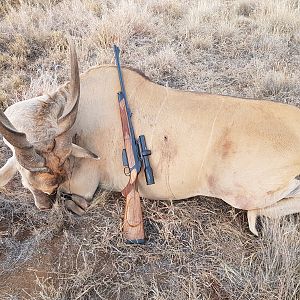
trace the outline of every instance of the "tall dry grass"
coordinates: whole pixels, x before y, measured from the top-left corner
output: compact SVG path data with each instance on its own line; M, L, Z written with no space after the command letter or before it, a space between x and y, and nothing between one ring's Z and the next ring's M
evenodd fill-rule
M34 207L31 195L23 189L18 177L2 190L0 205L0 253L1 299L224 299L300 299L300 245L299 216L294 216L278 221L263 220L261 235L258 239L249 233L244 212L232 208L217 199L198 197L187 201L171 202L144 200L146 229L150 238L146 245L137 247L124 245L120 231L123 201L119 194L99 191L88 213L82 218L71 215L59 204L49 213L38 212ZM102 1L92 0L2 0L0 7L0 100L2 107L53 89L68 78L68 50L66 36L71 34L76 44L82 72L93 65L113 62L112 43L118 43L123 50L122 61L126 64L140 69L155 82L177 88L255 98L262 98L299 105L300 20L299 1L295 0L178 1L172 0L106 0ZM10 154L2 144L1 157L2 163Z

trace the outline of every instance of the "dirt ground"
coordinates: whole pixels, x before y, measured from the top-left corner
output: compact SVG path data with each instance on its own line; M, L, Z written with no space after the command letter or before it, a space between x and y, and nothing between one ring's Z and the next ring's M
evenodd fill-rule
M80 218L65 210L63 203L57 203L50 212L40 212L35 208L31 194L21 186L20 177L16 177L0 191L0 300L27 299L122 299L189 300L200 299L280 299L293 300L300 299L300 241L299 214L276 221L261 219L260 237L255 237L249 232L245 212L232 208L220 200L200 196L184 201L154 201L143 199L145 224L148 240L144 246L126 245L120 231L124 201L120 194L101 190L97 192L87 213ZM17 0L11 1L3 0L0 5L0 101L3 108L11 104L52 90L68 79L69 65L66 35L70 33L76 44L81 71L85 71L91 66L113 62L112 43L118 43L123 50L122 57L124 64L139 69L155 82L167 86L182 89L252 98L262 98L299 106L300 50L300 10L298 0L265 0L261 1L239 0L218 1L132 0L73 0ZM1 141L0 160L2 166L11 153Z

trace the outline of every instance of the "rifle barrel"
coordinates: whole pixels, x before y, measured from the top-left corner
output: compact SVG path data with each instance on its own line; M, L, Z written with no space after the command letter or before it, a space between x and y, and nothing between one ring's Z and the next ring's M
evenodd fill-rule
M126 149L126 152L130 151L133 155L134 159L134 163L132 167L131 166L130 171L134 168L136 169L138 173L140 172L141 168L141 162L138 156L138 147L135 136L134 130L131 119L132 113L128 104L127 96L126 95L124 83L121 69L119 56L120 50L115 44L114 47L115 61L117 66L119 78L120 83L121 91L118 95L118 101L120 102L124 100L127 114L128 128L129 126L131 145L131 149Z
M120 55L120 49L115 44L114 46L114 52L115 60L118 72L119 79L121 88L121 91L125 100L127 108L128 108L126 92L121 69L120 64L120 58L119 53Z

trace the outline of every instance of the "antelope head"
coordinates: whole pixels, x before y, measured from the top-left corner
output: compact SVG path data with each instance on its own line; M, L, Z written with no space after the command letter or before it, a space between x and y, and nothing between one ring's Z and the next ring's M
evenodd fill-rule
M76 52L73 43L70 43L71 61L71 78L70 82L64 85L51 95L45 95L16 103L9 107L4 113L0 110L0 133L3 135L5 143L9 146L13 153L13 155L0 170L0 186L3 186L10 181L17 171L21 174L22 180L22 184L31 191L34 197L36 206L40 209L49 209L53 205L49 195L55 195L59 186L68 179L70 166L71 157L94 158L99 158L95 154L72 143L73 135L72 128L76 120L80 95L80 82L78 65Z

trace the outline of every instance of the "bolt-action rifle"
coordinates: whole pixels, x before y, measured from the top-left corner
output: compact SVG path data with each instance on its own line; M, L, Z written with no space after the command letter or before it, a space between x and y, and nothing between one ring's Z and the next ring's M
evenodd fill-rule
M136 140L131 119L132 113L129 107L126 94L119 58L120 49L114 44L114 50L115 60L117 67L121 90L118 94L118 100L120 111L124 143L124 148L122 152L122 157L125 175L131 176L127 185L123 190L122 194L126 199L123 227L123 232L128 243L143 244L145 240L142 211L140 200L140 196L137 189L137 177L143 165L147 185L154 184L154 179L148 156L152 153L147 148L144 134L139 136L138 140Z

